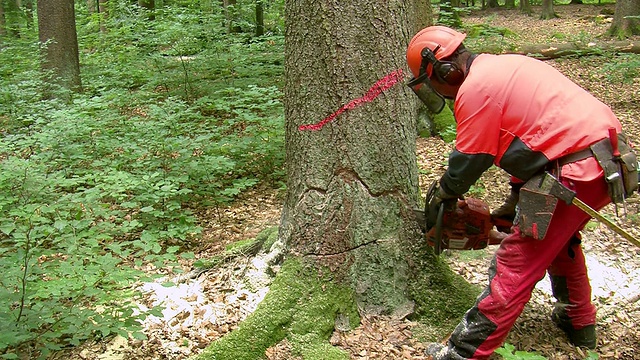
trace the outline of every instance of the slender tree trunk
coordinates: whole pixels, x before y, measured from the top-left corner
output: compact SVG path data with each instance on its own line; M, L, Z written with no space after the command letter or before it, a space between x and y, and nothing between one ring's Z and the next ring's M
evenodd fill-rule
M27 0L24 5L26 20L27 28L31 29L34 25L34 1L36 0Z
M41 65L47 76L48 81L73 91L82 91L80 74L78 44L75 23L74 0L48 0L46 1L38 1L37 8L40 41L43 45L43 60Z
M460 5L455 5L454 0L440 0L440 10L438 22L441 23L446 24L451 27L458 28L462 26L462 22L458 13L455 7Z
M514 9L515 7L515 0L505 0L505 7L509 9Z
M237 0L223 0L223 4L227 29L228 33L239 33L241 30L240 26L237 23L237 8L236 10Z
M87 0L87 9L90 14L97 12L98 2L98 0Z
M98 0L98 10L101 15L100 30L102 33L106 33L108 30L107 25L106 27L106 22L108 18L108 4L109 0Z
M256 36L260 36L264 35L264 9L262 0L256 0L255 8L256 24Z
M616 37L620 39L628 37L632 35L636 35L640 34L640 0L618 0L616 4L613 22L608 31L609 35Z
M148 20L155 20L155 0L138 0L138 5L143 8L147 10L149 15L147 16Z
M417 168L415 159L416 115L411 90L401 85L392 87L376 98L342 114L319 131L301 131L298 127L303 124L318 122L338 109L365 94L370 86L393 71L405 68L405 50L411 36L428 21L430 3L426 1L364 0L337 2L326 0L287 0L285 12L287 16L285 63L286 90L285 94L286 144L288 183L280 233L291 252L334 270L337 278L347 281L356 291L360 308L369 311L389 310L408 302L408 280L411 275L409 244L421 241L411 209L419 202Z
M521 12L526 13L524 14L531 15L532 13L532 9L529 0L520 0L520 8Z
M18 0L10 0L5 2L4 15L5 13L5 29L7 30L7 34L15 38L20 38L20 25L21 18L20 11L20 5Z
M6 27L6 21L5 14L4 5L2 1L0 1L0 36L4 36L7 34Z
M558 17L554 10L554 7L553 0L543 0L542 3L542 10L540 18L545 20L554 18Z

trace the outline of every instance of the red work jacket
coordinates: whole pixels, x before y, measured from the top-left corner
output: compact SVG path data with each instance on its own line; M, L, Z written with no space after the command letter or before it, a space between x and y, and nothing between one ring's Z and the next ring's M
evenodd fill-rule
M457 124L456 146L449 158L449 167L442 179L443 188L451 193L463 194L474 184L484 171L494 164L518 179L525 180L544 169L551 161L586 148L609 135L609 128L615 128L617 132L621 131L620 123L610 108L546 63L521 55L499 55L481 54L476 57L470 65L468 74L458 92L454 105L454 113ZM593 157L576 162L562 167L562 176L572 179L588 181L602 175L602 170Z

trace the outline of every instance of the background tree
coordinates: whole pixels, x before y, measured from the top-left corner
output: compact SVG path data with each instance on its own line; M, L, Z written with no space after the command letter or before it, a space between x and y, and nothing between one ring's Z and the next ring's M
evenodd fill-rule
M553 0L542 0L542 6L540 19L549 19L556 18L557 14L555 13L554 8Z
M529 0L520 0L520 10L524 13L530 15L532 12L531 5Z
M38 1L37 8L38 19L39 39L43 47L43 56L41 67L45 71L49 82L59 85L66 89L80 92L82 88L81 82L77 36L75 22L74 0L48 0L46 1Z
M440 3L438 18L438 23L449 26L454 28L458 28L462 26L462 21L458 12L457 8L461 6L459 0L441 0Z
M255 7L255 9L256 33L255 31L256 36L262 36L264 33L264 9L262 0L256 0Z
M235 0L223 0L222 5L224 9L226 25L228 33L240 33L241 29L237 21L238 21L237 1Z
M609 30L609 35L621 38L619 39L625 38L631 35L636 35L640 34L640 0L618 0L616 4L613 22Z
M10 0L8 1L4 1L3 11L6 33L16 38L20 37L20 31L22 14L19 2L15 0Z
M107 32L107 29L106 22L108 18L108 9L109 11L108 4L109 0L97 0L98 2L98 11L101 15L101 19L100 28L101 32Z
M0 36L2 36L6 35L6 21L5 14L4 5L2 1L0 1Z
M148 11L148 19L151 20L155 20L155 0L138 0L138 5Z

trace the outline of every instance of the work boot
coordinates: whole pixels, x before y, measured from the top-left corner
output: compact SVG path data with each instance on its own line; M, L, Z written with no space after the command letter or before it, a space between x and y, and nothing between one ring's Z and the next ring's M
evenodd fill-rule
M427 360L463 360L467 359L459 355L449 347L441 343L431 343L426 345L425 355L428 356Z
M566 308L567 304L557 303L554 307L551 317L556 326L565 332L570 341L574 346L595 349L597 342L597 338L595 329L595 325L588 325L579 329L574 329L572 322L566 312Z

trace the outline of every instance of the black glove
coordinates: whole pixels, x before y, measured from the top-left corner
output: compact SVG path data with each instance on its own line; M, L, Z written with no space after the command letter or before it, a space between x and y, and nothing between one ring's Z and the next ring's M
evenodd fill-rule
M515 218L516 212L516 206L519 200L519 192L522 187L525 183L518 183L510 182L511 188L510 194L507 197L502 205L498 208L491 212L491 217L495 219L499 219L508 220L509 222L513 222Z
M455 194L449 194L440 186L436 191L435 195L431 199L431 200L427 206L427 232L436 225L438 213L441 205L444 205L444 212L452 211L455 209L459 195Z

